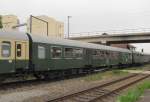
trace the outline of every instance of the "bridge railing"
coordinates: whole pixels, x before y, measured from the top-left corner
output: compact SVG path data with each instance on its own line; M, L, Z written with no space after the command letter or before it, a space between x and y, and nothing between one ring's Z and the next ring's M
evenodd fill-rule
M146 33L150 32L150 28L141 28L139 29L130 29L116 30L100 31L87 32L73 33L70 34L69 37L85 37L90 36L88 37L93 36L97 36L105 34L103 35L105 35L109 34L107 35L111 34L109 35L116 34L127 34L140 33Z

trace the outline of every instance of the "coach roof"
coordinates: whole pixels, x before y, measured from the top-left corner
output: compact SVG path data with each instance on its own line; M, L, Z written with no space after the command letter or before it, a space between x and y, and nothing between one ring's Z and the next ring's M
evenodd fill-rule
M87 43L84 42L71 40L58 38L50 38L41 36L35 35L30 34L32 38L33 42L47 43L54 44L62 45L71 46L86 48L96 49L100 49L114 51L125 52L129 52L129 53L132 51L125 49L119 48L107 46L97 44ZM26 33L13 31L2 31L1 29L0 34L0 38L5 39L21 40L29 40L29 39Z
M59 45L71 46L84 48L99 49L108 50L112 51L127 52L131 53L131 51L126 49L119 48L113 47L102 45L90 43L87 43L79 41L65 39L57 38L53 38L52 36L52 38L40 36L38 35L34 35L30 34L32 38L33 42L47 43Z
M6 31L0 30L0 38L3 39L7 39L20 40L28 40L28 36L24 33L22 32L10 31Z

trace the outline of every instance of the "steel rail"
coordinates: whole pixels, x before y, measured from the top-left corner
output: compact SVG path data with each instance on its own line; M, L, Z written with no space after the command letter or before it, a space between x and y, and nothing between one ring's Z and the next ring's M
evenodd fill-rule
M86 89L79 92L77 92L70 94L59 97L52 99L51 99L46 102L56 102L69 99L70 98L80 95L86 92L100 88L108 86L119 82L133 77L138 76L138 74L132 74L134 75L130 75L116 80L114 80L110 82L105 83L92 88Z
M101 99L105 97L107 97L107 96L120 91L138 82L149 77L150 75L146 75L146 76L140 78L131 82L132 83L129 83L117 88L118 89L111 90L111 91L100 96L93 99L89 101L86 102L94 102Z

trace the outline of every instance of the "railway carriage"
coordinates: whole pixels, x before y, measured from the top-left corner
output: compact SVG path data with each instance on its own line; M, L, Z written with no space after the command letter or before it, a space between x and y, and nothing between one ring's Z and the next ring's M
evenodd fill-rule
M118 65L119 64L125 65L127 64L131 64L131 62L132 52L128 50L119 48L109 47L107 46L94 44L81 42L69 40L55 38L51 39L46 37L41 38L40 36L31 35L32 41L32 53L33 55L32 62L36 72L40 71L55 70L67 70L72 69L76 70L81 69L84 71L85 70L91 70L97 67L114 66Z
M134 51L133 54L133 64L138 65L140 65L150 62L150 55L148 54L138 52Z
M145 53L140 53L139 59L138 59L140 62L140 64L146 64L150 62L150 55Z
M12 32L11 33L9 32L0 32L0 54L1 52L0 57L0 72L1 74L6 73L13 73L17 71L22 70L28 69L29 53L29 41L27 36L23 34L16 34Z
M31 74L39 78L48 77L54 74L58 75L65 74L70 74L75 73L75 74L83 72L89 72L101 67L108 67L126 65L130 65L134 63L141 63L150 61L149 59L150 59L149 55L142 55L139 53L130 51L130 50L101 45L88 43L64 39L53 38L43 37L35 35L25 33L17 32L9 32L1 31L0 34L0 75L5 77L6 76L14 75L17 76L22 76ZM141 58L145 60L140 60Z

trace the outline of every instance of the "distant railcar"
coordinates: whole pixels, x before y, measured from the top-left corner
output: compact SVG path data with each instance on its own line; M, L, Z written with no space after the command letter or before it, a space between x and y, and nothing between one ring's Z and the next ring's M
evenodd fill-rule
M82 42L64 39L52 38L43 37L21 32L9 32L1 31L0 34L0 74L2 79L6 77L15 76L22 76L31 74L32 75L36 76L38 78L50 78L54 76L57 76L82 73L93 71L98 68L103 67L124 66L135 64L141 64L146 63L150 61L150 55L132 51L125 49L101 45Z

